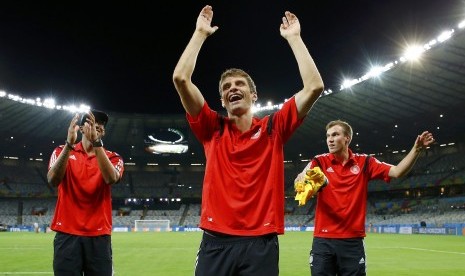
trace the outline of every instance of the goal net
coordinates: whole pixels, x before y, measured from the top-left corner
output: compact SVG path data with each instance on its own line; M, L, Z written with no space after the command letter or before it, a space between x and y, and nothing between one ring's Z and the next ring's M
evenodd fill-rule
M170 220L135 220L135 224L134 231L137 232L160 232L171 231L170 224Z

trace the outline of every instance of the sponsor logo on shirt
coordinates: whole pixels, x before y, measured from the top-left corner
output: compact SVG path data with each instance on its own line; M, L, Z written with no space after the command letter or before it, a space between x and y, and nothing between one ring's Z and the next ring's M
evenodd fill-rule
M74 156L76 155L70 155L69 159L77 160L78 159Z
M326 171L329 172L334 172L333 168L331 167L329 167L329 169L328 167Z
M358 174L360 171L360 167L357 165L355 165L351 167L350 170L353 174Z

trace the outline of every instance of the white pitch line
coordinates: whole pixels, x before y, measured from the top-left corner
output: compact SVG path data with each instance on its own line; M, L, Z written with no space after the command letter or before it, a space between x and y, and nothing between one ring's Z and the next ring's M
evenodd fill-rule
M47 249L49 248L41 247L0 247L0 250L24 250L33 249L37 250L42 249Z
M399 248L406 249L422 251L426 251L435 252L445 253L454 254L465 255L465 253L463 252L446 251L438 250L427 249L419 248L402 247Z
M48 274L52 275L54 273L52 272L1 272L0 270L0 275L31 275L44 274Z

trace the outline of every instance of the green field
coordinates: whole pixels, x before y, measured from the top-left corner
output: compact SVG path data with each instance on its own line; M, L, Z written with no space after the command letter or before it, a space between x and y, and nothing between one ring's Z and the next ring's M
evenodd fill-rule
M465 275L465 236L374 234L369 234L366 239L368 275L422 275L432 275L450 276ZM144 233L113 233L113 251L116 276L135 275L193 275L194 262L201 236L201 232L175 232L159 233L148 232ZM0 275L53 275L52 268L52 245L54 234L50 233L6 232L0 234ZM280 238L280 275L310 275L308 264L308 258L311 242L312 232L288 232Z

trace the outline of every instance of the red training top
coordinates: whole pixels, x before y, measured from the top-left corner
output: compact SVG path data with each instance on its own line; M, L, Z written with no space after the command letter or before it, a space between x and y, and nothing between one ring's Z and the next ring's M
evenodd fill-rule
M354 153L349 149L349 160L344 166L336 160L333 154L328 153L316 156L321 165L321 168L329 181L328 185L321 189L317 196L317 202L315 218L315 225L314 236L325 238L348 238L365 237L365 226L367 202L368 182L373 179L381 179L388 183L391 180L388 174L392 165L382 162L371 156L365 170L364 166L367 155ZM312 161L310 168L317 166L316 162Z
M245 236L255 236L273 233L284 234L284 160L283 145L304 119L298 119L297 109L294 97L282 105L284 106L273 115L271 135L267 130L268 116L261 119L253 118L252 127L242 134L228 118L220 117L216 111L211 110L206 101L198 117L193 117L187 114L188 122L199 141L203 144L206 157L206 166L203 186L200 228L232 235ZM220 131L221 119L224 123L223 132Z
M82 142L79 142L70 154L64 178L58 185L58 197L54 215L51 226L52 230L80 236L90 236L107 235L111 234L112 228L112 216L111 185L105 183L99 169L96 156L88 156L82 146ZM119 172L121 180L124 170L124 164L122 159L117 153L105 150L105 152L111 162ZM53 152L50 159L48 170L55 163L64 146L58 146Z

